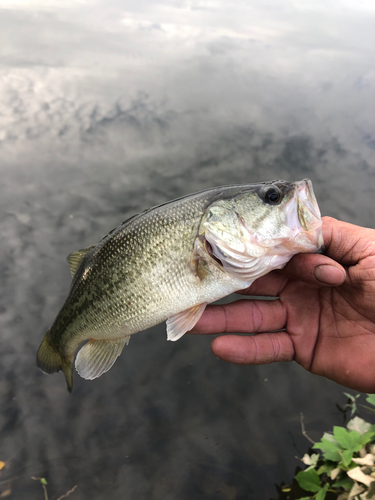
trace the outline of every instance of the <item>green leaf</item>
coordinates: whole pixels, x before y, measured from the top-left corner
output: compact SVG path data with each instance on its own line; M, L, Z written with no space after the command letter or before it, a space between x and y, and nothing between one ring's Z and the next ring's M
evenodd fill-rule
M337 481L333 482L332 487L337 488L341 487L345 489L351 489L352 485L353 487L354 482L352 479L347 476Z
M325 432L323 435L322 439L324 439L328 441L333 442L337 444L338 444L333 435L330 433Z
M335 462L339 462L341 461L341 457L338 451L342 451L341 448L336 441L328 440L327 439L323 437L320 442L314 444L312 448L317 448L321 450L323 453L323 455L326 460L330 460Z
M366 401L370 404L374 406L375 406L375 394L367 394L367 396Z
M308 465L308 467L304 470L306 471L308 470L316 467L320 458L320 454L316 453L313 453L311 456L307 454L304 455L302 459L301 459L304 464Z
M326 495L329 485L327 482L324 487L319 491L315 498L317 500L324 500L326 496Z
M42 485L47 485L48 484L46 479L45 478L41 478L40 481Z
M334 426L333 430L334 434L334 437L343 449L353 449L354 451L358 451L362 448L361 436L359 432L355 431L349 431L343 427Z
M307 491L318 492L321 488L320 479L315 469L311 469L307 471L300 471L295 477L300 487Z
M342 460L342 462L345 467L349 467L351 461L353 456L353 450L345 450L341 452Z
M320 458L320 457L319 453L314 454L314 453L310 456L311 462L311 466L316 466Z
M317 471L318 475L319 475L323 473L329 474L335 467L335 465L331 463L327 462L324 462L319 468Z
M369 431L362 435L360 441L362 445L362 446L374 440L375 434L375 430L371 429ZM375 426L371 426L371 428L373 427Z

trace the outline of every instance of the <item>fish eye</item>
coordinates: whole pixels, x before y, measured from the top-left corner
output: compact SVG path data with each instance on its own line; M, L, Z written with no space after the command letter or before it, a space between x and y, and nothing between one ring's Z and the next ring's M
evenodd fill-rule
M270 204L277 204L281 199L281 194L278 190L274 188L269 188L265 193L264 197L266 202Z

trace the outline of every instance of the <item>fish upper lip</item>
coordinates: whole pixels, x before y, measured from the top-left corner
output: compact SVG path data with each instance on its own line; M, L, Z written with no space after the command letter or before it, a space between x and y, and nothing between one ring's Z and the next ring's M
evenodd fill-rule
M317 220L321 220L321 214L313 190L312 183L310 179L304 179L297 184L299 184L297 188L298 196L299 200L309 211Z
M286 206L286 222L292 232L293 238L302 232L310 235L311 241L316 241L317 246L320 248L323 242L322 238L321 227L322 226L320 211L313 190L311 181L308 179L304 179L304 180L297 182L295 186L294 196L289 201ZM304 212L309 214L308 220L304 221L300 211Z
M317 250L319 253L323 253L325 248L324 243L322 230L322 226L321 213L313 189L312 182L308 179L304 179L298 183L296 192L298 199L298 203L302 204L305 210L308 210L311 216L316 219L309 222L309 232L312 231L317 244Z

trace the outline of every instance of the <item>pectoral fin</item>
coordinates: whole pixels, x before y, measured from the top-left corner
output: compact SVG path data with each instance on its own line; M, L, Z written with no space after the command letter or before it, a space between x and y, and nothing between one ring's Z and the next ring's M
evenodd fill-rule
M97 378L110 369L113 365L125 346L129 343L130 336L126 336L118 339L100 340L96 340L92 339L81 348L76 358L75 365L77 371L82 378L90 380Z
M193 328L198 321L202 315L208 303L203 303L181 312L173 316L169 317L166 323L167 327L167 340L175 341L181 338L185 333Z

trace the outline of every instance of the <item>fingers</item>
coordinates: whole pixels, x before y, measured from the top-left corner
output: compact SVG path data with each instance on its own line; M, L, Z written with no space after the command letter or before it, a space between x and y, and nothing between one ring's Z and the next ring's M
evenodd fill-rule
M346 271L341 265L325 255L315 254L297 254L286 265L283 270L277 271L281 274L291 278L303 281L308 284L319 286L339 286L345 281L346 275Z
M192 334L212 334L236 332L237 333L248 333L267 332L284 328L286 324L287 314L286 310L279 300L247 300L245 299L223 305L214 305L208 306L199 321L189 333Z
M344 282L346 277L346 271L342 266L327 256L318 254L297 254L292 258L282 270L274 271L258 279L248 288L238 292L243 295L266 296L278 296L285 286L289 278L302 281L306 283L317 287L326 286L338 286Z
M215 338L211 345L212 350L215 355L225 361L241 365L260 364L267 364L275 362L285 362L294 360L294 349L292 341L287 333L282 332L276 333L265 333L258 335L249 337L243 336L223 336Z
M229 332L248 333L267 332L284 328L287 320L287 312L279 300L264 301L248 300L240 300L229 304L209 306L197 324L189 333L196 334L213 334ZM265 364L280 361L290 361L294 359L294 349L292 340L286 332L278 332L276 333L263 333L252 337L233 335L220 336L214 339L211 345L212 350L217 357L229 362L242 365L255 364Z

